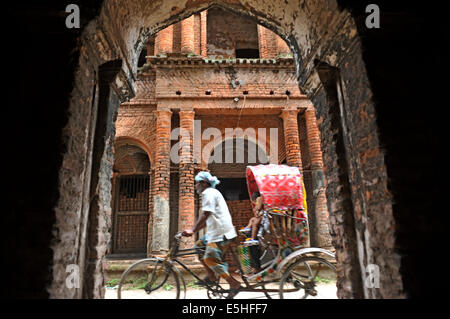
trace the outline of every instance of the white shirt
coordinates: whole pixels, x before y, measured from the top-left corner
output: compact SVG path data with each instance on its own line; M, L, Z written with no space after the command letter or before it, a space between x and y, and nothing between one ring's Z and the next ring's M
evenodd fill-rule
M202 192L202 210L211 212L206 221L207 231L205 235L207 243L224 241L224 235L226 239L231 239L237 236L228 207L222 194L215 188L210 187Z

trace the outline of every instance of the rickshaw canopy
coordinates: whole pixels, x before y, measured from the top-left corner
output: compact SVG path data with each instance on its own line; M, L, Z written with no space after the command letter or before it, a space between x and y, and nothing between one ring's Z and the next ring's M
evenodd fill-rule
M260 192L264 206L266 210L271 210L275 209L286 210L295 209L300 210L304 210L304 199L302 177L298 168L285 165L268 164L268 165L247 166L246 173L247 184L250 197L251 198L253 193Z

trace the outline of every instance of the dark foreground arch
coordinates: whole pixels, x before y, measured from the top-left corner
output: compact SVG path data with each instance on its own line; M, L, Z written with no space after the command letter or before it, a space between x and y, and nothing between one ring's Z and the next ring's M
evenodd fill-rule
M443 227L449 217L430 218L439 188L430 176L439 175L445 181L446 173L439 172L434 160L441 145L435 137L442 120L440 105L444 83L439 76L430 81L429 70L447 68L448 64L438 47L441 42L436 35L446 29L440 16L430 21L427 9L411 7L409 2L397 6L385 4L381 29L369 30L364 27L365 7L345 1L323 1L315 7L305 0L287 7L283 1L272 1L264 6L252 6L257 1L247 1L245 6L236 1L188 1L184 8L175 1L153 1L151 6L139 1L81 1L82 27L76 30L67 30L64 23L64 7L56 1L39 6L22 2L9 6L5 14L9 18L5 42L9 46L5 73L13 87L6 94L5 105L12 111L5 126L11 137L6 146L8 157L8 179L6 224L5 253L14 272L3 286L5 294L16 297L62 298L103 297L102 248L108 238L111 150L117 106L132 96L137 62L142 44L147 36L212 4L252 17L287 40L296 59L299 84L315 105L321 133L328 202L334 239L340 266L339 293L341 297L369 297L380 298L418 296L432 291L428 277L419 274L426 269L420 258L423 249L443 242ZM85 280L80 289L68 289L65 284L67 264L78 264ZM366 264L378 264L381 271L380 289L363 287ZM425 50L417 49L417 39L422 39ZM432 84L429 94L420 94Z

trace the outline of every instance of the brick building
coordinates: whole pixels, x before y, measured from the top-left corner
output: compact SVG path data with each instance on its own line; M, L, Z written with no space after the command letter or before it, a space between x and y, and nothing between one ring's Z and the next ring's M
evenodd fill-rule
M283 163L296 166L304 173L310 217L311 243L316 246L332 247L328 224L328 214L323 182L323 166L319 132L312 102L299 90L292 55L284 40L271 31L251 20L218 8L213 8L193 15L164 29L149 39L141 55L140 68L138 72L136 97L120 105L116 126L115 155L113 186L112 217L113 227L111 253L156 253L169 248L171 238L176 232L192 225L198 216L198 197L194 191L194 176L200 170L208 170L222 181L218 188L226 199L236 227L243 227L253 215L246 187L245 166L261 163ZM173 157L176 144L189 147L179 160ZM194 244L192 238L184 246Z
M40 2L26 0L7 3L4 16L5 26L4 73L7 79L4 100L4 165L6 210L3 214L5 269L11 269L2 286L3 296L29 298L103 298L105 291L104 265L106 253L113 234L112 175L143 173L141 188L148 189L150 200L138 210L157 211L152 206L170 206L170 196L175 196L168 185L191 180L179 170L192 172L192 167L171 167L164 153L169 147L167 132L172 128L202 117L202 121L209 121L197 106L179 112L188 103L170 104L187 100L196 85L170 87L165 98L159 97L172 111L157 111L156 99L143 107L135 107L139 86L146 83L138 72L140 54L150 38L167 28L172 28L172 36L155 42L154 47L170 47L168 38L181 49L181 21L194 15L194 30L205 10L225 9L262 25L285 40L292 53L296 85L314 105L315 112L299 110L295 121L292 111L284 112L287 121L286 132L279 116L264 108L264 116L241 113L239 118L279 120L279 139L287 135L300 141L302 169L319 196L323 171L332 243L336 252L339 298L398 298L428 296L434 298L442 283L429 278L429 256L440 256L448 239L448 213L436 206L445 207L448 175L443 154L448 128L445 103L448 89L446 37L446 10L420 2L379 0L381 28L367 28L367 2L342 0L244 0L77 0L81 11L79 28L67 28L65 5L55 0ZM262 55L275 46L273 41L256 41L257 35L245 37L253 46L235 42L229 52L220 45L204 46L209 42L200 40L208 29L194 34L194 53L212 51L224 58L228 54L254 54L257 48ZM160 67L173 73L189 68L189 64L174 66L175 60L203 64L191 70L227 71L226 64L205 62L194 56L172 57L166 59L174 62ZM144 134L147 138L133 140L123 129L125 107L132 113L145 113L134 126L139 130L159 127L159 134ZM255 88L231 87L224 81L231 93L239 92L237 109L249 101L256 99ZM67 268L71 264L80 267L80 286L77 290L66 286ZM367 266L376 264L380 270L380 288L368 288L365 284L368 277ZM196 97L200 101L217 98L219 90L211 84L202 86ZM264 68L247 63L235 63L230 76ZM227 120L240 115L231 114L235 93L220 102ZM265 66L267 74L274 68L287 68L290 60L281 58ZM288 101L307 102L294 87ZM282 150L290 141L279 143L278 157L299 155ZM150 58L145 72L157 71L158 58ZM275 98L286 103L284 92L273 89ZM320 145L324 170L314 150ZM184 37L183 50L192 43L192 38ZM150 140L165 134L163 144ZM120 149L120 138L114 139L119 134L127 138ZM310 125L315 119L320 133ZM163 179L171 174L179 174L178 178Z

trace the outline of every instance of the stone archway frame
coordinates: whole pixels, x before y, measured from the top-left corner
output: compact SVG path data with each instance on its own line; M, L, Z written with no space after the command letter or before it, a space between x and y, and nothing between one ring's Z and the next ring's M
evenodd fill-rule
M334 67L340 67L349 53L358 59L351 61L358 69L358 83L352 84L350 77L348 85L357 85L371 93L362 58L362 53L355 24L349 12L340 9L336 1L332 0L310 3L294 0L278 0L263 2L255 0L241 1L232 0L192 1L169 1L105 0L98 16L87 24L81 36L79 66L75 75L73 92L68 111L69 119L63 138L67 140L69 145L89 145L87 141L78 139L71 131L75 127L82 131L89 131L89 118L94 116L83 111L92 107L89 96L92 90L89 86L101 66L113 61L121 61L120 71L108 83L116 97L108 102L108 118L117 111L118 105L134 96L136 91L137 60L148 37L168 26L212 6L217 6L251 18L277 34L286 41L293 54L300 88L312 101L323 85L314 65L316 61L322 61ZM90 185L90 179L83 179L85 166L71 164L77 162L85 163L91 152L83 146L84 152L79 152L76 147L70 148L64 153L59 185L59 199L55 208L56 218L53 252L53 280L48 288L51 297L68 298L85 296L90 297L102 297L104 292L101 269L102 257L101 248L94 268L93 282L86 292L75 292L65 287L67 259L79 260L80 250L74 250L75 246L82 250L86 243L82 242L78 245L74 243L81 219L79 211L82 206L84 184ZM398 280L399 276L398 269L390 264L389 259L393 255L392 246L377 255L371 254L376 247L376 238L365 229L358 233L360 244L357 252L337 251L337 255L348 269L340 272L341 279L346 281L338 284L341 297L368 297L367 289L363 293L360 288L353 288L354 281L349 281L346 274L349 270L357 273L361 280L359 285L366 280L362 267L377 259L383 266L383 272ZM107 199L102 199L110 185L106 179L102 184L101 192L94 186L88 191L95 196L100 196L99 216L106 216L108 210ZM361 192L357 201L351 203L358 208L355 218L362 219L361 226L369 220L364 197ZM382 189L387 181L382 152L373 153L381 158L377 164L378 174L383 179L378 183ZM109 177L105 170L107 158L103 158L97 171L92 172L91 176L99 176L101 180ZM108 136L95 134L94 141L104 140L109 148L114 136L108 129ZM360 167L350 167L349 176L359 173ZM385 211L389 211L390 201L382 198ZM373 112L373 103L363 107ZM109 125L114 126L115 117L113 115ZM346 229L356 231L353 224ZM70 219L65 212L71 212ZM394 218L388 214L385 218ZM97 237L103 238L100 232ZM105 157L111 156L106 152Z
M296 69L300 87L311 93L308 89L313 83L306 83L314 72L314 59L319 58L333 65L339 64L339 55L336 50L322 45L332 39L337 34L346 34L349 39L356 39L356 29L349 13L344 11L340 11L336 1L327 1L315 8L307 8L297 1L283 1L279 0L263 3L255 0L249 1L221 0L179 1L175 0L146 2L135 0L105 1L99 16L90 25L84 37L91 47L98 49L98 58L104 62L119 58L124 60L124 74L132 80L136 80L138 58L148 38L161 30L190 16L212 7L218 7L238 15L248 17L277 34L288 44L296 64ZM127 21L119 26L117 21ZM326 18L326 23L321 23L322 18ZM130 23L130 16L136 18ZM133 82L131 88L135 91L135 86ZM313 76L315 82L317 77Z

